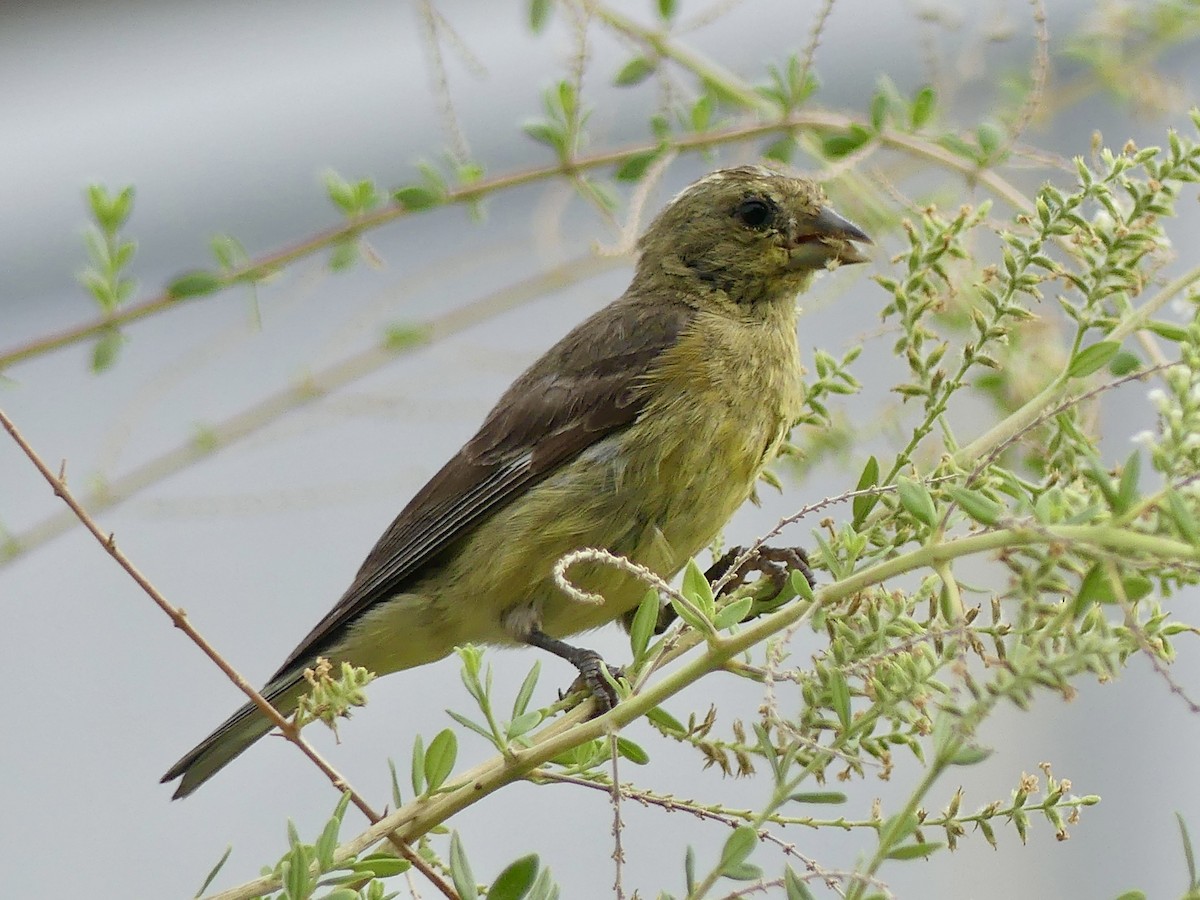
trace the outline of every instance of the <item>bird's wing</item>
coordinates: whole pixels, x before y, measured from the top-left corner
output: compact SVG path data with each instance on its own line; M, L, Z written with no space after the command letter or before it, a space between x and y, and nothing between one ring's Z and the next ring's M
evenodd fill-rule
M602 438L633 423L646 403L642 379L662 352L676 342L692 314L684 304L664 304L647 318L644 305L623 298L585 321L560 341L509 388L472 439L428 482L392 523L365 560L351 586L334 607L298 645L271 680L294 670L298 663L310 661L339 638L343 630L373 606L401 593L419 578L426 566L488 517Z

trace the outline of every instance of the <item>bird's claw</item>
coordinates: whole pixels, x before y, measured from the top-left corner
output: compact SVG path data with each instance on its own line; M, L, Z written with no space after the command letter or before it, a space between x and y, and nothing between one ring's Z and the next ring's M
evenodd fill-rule
M623 676L623 670L619 667L608 667L596 651L581 651L580 657L575 663L579 671L579 675L564 694L560 692L560 700L567 695L585 691L595 699L595 710L593 717L605 714L616 706L619 698L609 678L618 679ZM605 673L607 667L608 677Z

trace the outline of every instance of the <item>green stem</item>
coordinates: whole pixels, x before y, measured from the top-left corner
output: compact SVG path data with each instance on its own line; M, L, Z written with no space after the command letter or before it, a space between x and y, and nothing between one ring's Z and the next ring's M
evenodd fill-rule
M915 816L922 801L932 788L934 783L945 771L954 755L962 746L962 739L948 741L931 765L926 769L921 779L909 796L902 810L888 820L889 824L879 835L876 851L863 868L855 872L844 900L861 900L871 881L890 853L896 849L912 830L904 828L906 821Z
M1045 410L1063 395L1072 380L1065 369L1045 388L1016 411L981 435L953 456L959 466L969 466L1034 425ZM1200 264L1189 270L1170 282L1152 298L1122 321L1105 336L1106 340L1121 341L1144 327L1161 308L1172 299L1200 280Z

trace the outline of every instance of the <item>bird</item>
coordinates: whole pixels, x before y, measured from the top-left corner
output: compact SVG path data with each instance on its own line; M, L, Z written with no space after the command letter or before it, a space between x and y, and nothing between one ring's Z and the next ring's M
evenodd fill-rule
M570 551L596 547L627 558L668 580L714 540L734 512L748 499L802 412L804 391L797 335L797 296L824 270L867 261L868 235L832 209L819 183L754 164L716 170L686 187L663 208L639 238L633 277L625 293L570 331L507 388L474 436L411 499L371 550L347 590L269 678L261 694L286 717L308 688L303 672L321 658L386 674L437 661L464 644L538 647L572 662L594 689L602 689L597 654L563 640L618 620L629 622L648 589L632 575L597 561L581 561L569 570L572 583L605 599L599 604L574 602L552 579L553 564ZM256 706L248 702L169 769L161 782L179 781L173 798L188 796L274 727Z

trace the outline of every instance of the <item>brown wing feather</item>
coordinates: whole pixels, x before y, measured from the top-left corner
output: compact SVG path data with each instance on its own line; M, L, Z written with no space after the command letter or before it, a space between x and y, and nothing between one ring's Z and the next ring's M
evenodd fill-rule
M519 378L500 399L475 436L414 496L369 553L350 588L285 661L272 681L311 659L337 640L343 629L358 619L367 609L404 591L423 574L426 566L488 517L603 437L633 423L644 406L643 376L663 351L673 345L691 317L690 309L682 303L667 312L660 308L649 322L637 301L626 296L575 328Z

